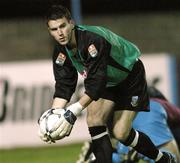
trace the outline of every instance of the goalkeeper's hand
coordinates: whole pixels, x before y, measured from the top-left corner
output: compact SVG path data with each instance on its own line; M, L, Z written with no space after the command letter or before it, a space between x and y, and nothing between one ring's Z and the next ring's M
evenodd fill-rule
M64 116L62 116L60 121L59 124L58 128L53 132L51 133L51 137L56 140L58 140L70 135L71 131L76 120L78 115L80 114L83 108L81 104L78 102L75 103L71 105L66 108L66 113L65 111ZM56 110L54 110L55 115L56 114Z
M49 144L54 143L55 143L55 140L54 140L45 133L40 130L38 132L38 136L39 136L41 140Z
M43 140L45 142L50 143L48 144L53 143L55 143L56 138L52 138L51 136L51 132L47 132L47 130L45 126L43 125L41 125L41 124L43 120L44 119L49 116L49 115L53 113L54 114L55 109L56 111L55 115L56 114L62 114L62 112L65 112L64 109L56 109L52 108L50 109L49 109L43 113L40 117L38 121L39 126L38 135L42 141ZM53 130L56 130L58 128L59 124L60 123L56 124L53 126Z
M51 138L47 136L49 135L47 135L45 130L43 130L39 125L38 135L42 141L49 143L54 142L50 139ZM38 124L40 125L41 121L45 118L50 114L52 109L49 109L43 113L38 120Z

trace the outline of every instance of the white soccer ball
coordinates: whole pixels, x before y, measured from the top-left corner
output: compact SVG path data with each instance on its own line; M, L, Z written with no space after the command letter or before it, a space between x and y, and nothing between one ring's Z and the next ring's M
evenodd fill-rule
M44 134L51 139L53 139L53 136L52 138L51 133L55 131L58 127L59 124L61 120L61 117L64 115L65 111L64 109L58 109L58 114L56 110L56 113L52 112L55 110L54 109L50 109L46 111L41 117L39 121L40 132Z

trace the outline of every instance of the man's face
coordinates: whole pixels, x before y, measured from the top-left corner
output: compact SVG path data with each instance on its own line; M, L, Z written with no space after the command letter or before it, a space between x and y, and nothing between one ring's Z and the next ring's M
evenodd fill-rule
M66 44L70 43L72 35L72 29L74 28L74 24L73 24L72 20L69 20L69 21L64 17L59 19L53 20L49 20L48 23L48 28L50 33L59 44L64 45L68 45Z

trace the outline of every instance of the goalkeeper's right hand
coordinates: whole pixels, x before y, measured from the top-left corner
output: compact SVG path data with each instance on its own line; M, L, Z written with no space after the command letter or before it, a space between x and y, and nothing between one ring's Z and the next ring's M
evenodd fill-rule
M50 113L51 115L54 109L49 109L43 113L38 120L39 127L38 134L38 135L42 141L43 141L50 144L51 143L55 143L55 140L52 139L50 135L49 136L44 126L43 129L40 124L42 123L43 119L50 115Z

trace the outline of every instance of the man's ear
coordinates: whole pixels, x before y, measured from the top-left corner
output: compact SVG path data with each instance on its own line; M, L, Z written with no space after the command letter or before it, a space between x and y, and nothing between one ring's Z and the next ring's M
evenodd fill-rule
M74 20L71 19L70 21L70 25L71 23L74 30L75 23Z

